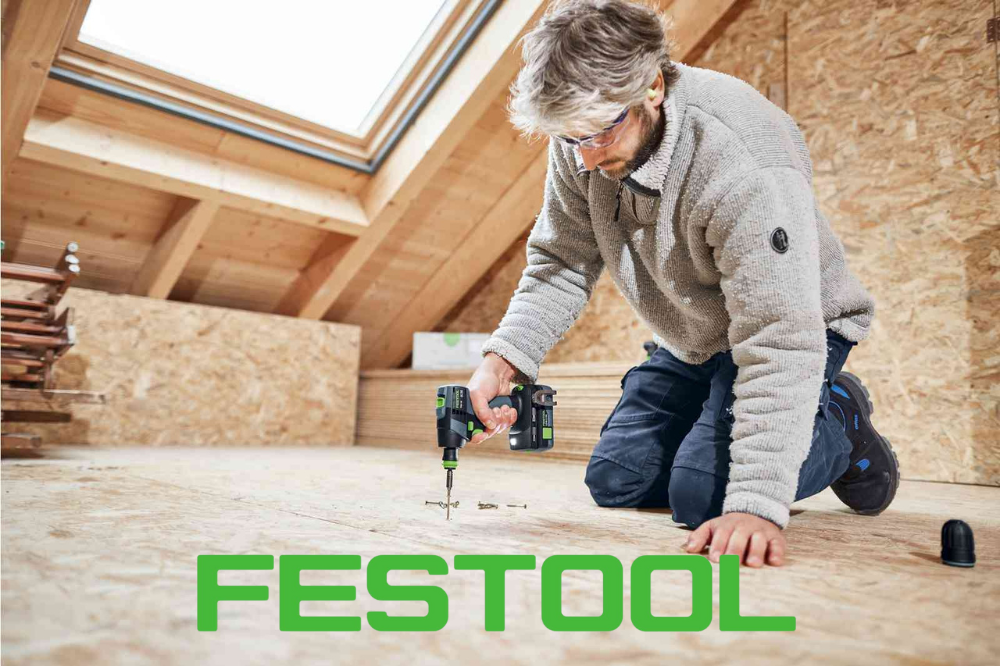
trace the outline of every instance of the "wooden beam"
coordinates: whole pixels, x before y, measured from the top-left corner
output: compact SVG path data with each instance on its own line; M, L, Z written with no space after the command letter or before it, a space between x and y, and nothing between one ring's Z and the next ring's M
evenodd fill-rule
M77 390L65 390L53 389L49 390L4 388L3 393L3 409L20 409L20 403L40 403L58 407L70 403L107 404L107 397L105 393Z
M0 79L0 130L2 137L0 156L3 184L7 182L10 168L20 149L25 131L38 103L52 63L57 53L65 31L73 15L74 0L13 0L5 4L2 53L2 75Z
M322 318L392 229L411 203L493 101L509 84L520 64L519 54L514 47L518 39L539 17L546 3L542 0L519 0L501 5L387 160L362 192L364 208L371 225L335 262L324 256L306 268L279 305L278 312L313 319Z
M367 218L358 198L351 194L264 171L86 121L41 110L30 120L20 153L22 157L72 170L216 204L354 236L361 234L368 228Z
M219 206L215 202L199 201L181 198L177 203L163 231L146 257L144 263L131 286L130 294L164 299L168 297L187 263L214 218Z
M676 47L671 59L685 63L686 58L699 47L705 38L718 37L717 33L713 34L713 30L720 21L725 22L726 14L732 10L738 10L742 0L674 0L666 10L673 22L673 37Z
M361 368L393 368L406 359L412 348L412 336L415 331L431 330L482 276L489 267L532 225L542 202L548 151L542 150L532 163L463 241L455 252L423 287L375 343L362 349ZM673 55L675 60L683 61L691 50L699 46L717 23L725 17L739 0L675 0L668 10L674 21L674 33L679 45Z
M413 332L432 329L482 276L500 255L504 252L528 229L532 227L542 203L548 152L543 144L542 149L530 165L494 205L484 219L470 231L451 256L408 304L376 343L362 350L361 368L365 369L374 368L394 368L405 359L412 349Z

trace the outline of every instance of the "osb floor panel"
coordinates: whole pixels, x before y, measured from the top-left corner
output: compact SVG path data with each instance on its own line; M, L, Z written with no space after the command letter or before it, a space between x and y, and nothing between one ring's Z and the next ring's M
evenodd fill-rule
M713 565L715 605L712 627L701 633L641 633L629 623L629 566L641 554L677 554L688 532L673 523L666 511L608 510L594 506L582 482L583 466L521 456L466 457L456 475L455 497L462 505L448 524L441 509L423 502L442 498L444 480L436 452L352 447L323 449L57 449L40 460L4 460L2 467L2 648L5 664L162 663L417 663L451 661L469 663L859 663L993 663L1000 644L995 620L1000 612L1000 488L904 481L894 506L880 518L866 518L849 513L829 491L796 505L788 536L791 562L779 569L740 570L740 599L742 615L795 615L796 633L723 633L718 630L718 567ZM450 598L450 621L442 631L431 633L376 633L363 619L361 632L338 635L278 631L278 557L282 554L359 554L364 565L378 554L435 554L447 560L450 574L432 578L420 572L393 572L390 583L440 584ZM540 566L551 554L612 554L625 568L625 621L612 633L559 633L546 630L540 622ZM219 583L269 585L270 601L220 603L217 633L196 630L196 558L197 554L274 554L274 571L222 572ZM483 575L453 569L454 554L535 554L538 569L507 573L506 632L486 633L483 627ZM423 602L373 602L366 592L363 571L302 573L303 584L357 585L357 602L303 602L304 615L360 615L372 609L421 616ZM973 570L948 567L938 563L940 526L953 516L967 520L975 530L979 562ZM600 613L601 578L598 572L566 572L562 607L568 616ZM653 614L686 616L691 608L689 575L658 572L653 577ZM477 500L499 503L499 510L476 510ZM507 503L527 503L528 509L506 508Z

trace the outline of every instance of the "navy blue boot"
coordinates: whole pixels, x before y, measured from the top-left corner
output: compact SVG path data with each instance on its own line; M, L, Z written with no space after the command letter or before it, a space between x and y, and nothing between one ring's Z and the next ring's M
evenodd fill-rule
M869 419L874 410L869 393L857 376L843 371L836 378L830 392L831 403L830 410L843 425L848 438L853 446L848 470L830 486L836 494L848 507L862 515L877 515L886 509L892 501L898 488L900 476L898 460L888 440L877 432Z

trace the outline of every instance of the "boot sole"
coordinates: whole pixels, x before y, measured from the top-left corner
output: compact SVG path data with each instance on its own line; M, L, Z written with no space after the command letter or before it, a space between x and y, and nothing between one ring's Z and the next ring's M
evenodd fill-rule
M897 491L901 476L898 460L889 440L878 433L870 422L870 415L874 413L874 406L870 398L870 393L858 377L848 372L842 372L837 376L848 381L848 392L857 400L859 392L863 396L868 409L860 414L865 424L877 437L877 442L882 452L891 456L897 473L890 479L891 485L885 501L879 508L864 510L854 510L861 515L877 515L884 511L892 502Z

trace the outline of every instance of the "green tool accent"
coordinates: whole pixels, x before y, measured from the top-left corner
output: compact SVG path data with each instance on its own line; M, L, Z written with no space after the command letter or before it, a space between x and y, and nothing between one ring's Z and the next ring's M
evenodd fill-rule
M442 464L443 468L448 469L453 469L457 468L458 464L457 461L442 461Z
M474 425L472 421L469 421L468 424L468 430L471 431L474 429Z
M454 347L458 345L460 340L461 334L459 333L450 333L446 332L443 336L444 341L446 345L450 347Z
M523 385L516 385L514 388L514 390L523 390Z
M480 429L476 429L472 431L471 435L474 436L477 434L481 433L484 431Z
M445 406L445 398L443 397L437 397L437 408L440 408Z
M543 439L547 440L552 439L552 428L550 427L543 427L542 433Z

